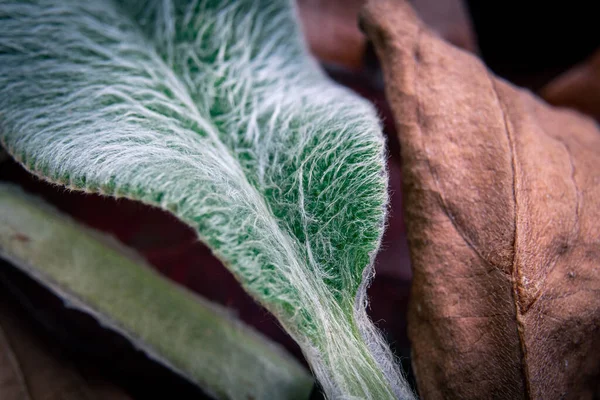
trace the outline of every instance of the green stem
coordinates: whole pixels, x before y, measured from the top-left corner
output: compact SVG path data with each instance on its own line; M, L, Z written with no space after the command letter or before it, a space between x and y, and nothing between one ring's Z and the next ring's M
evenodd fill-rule
M226 310L197 296L159 276L137 256L111 238L82 226L38 199L28 195L15 186L0 184L0 255L59 295L73 306L92 314L104 325L121 333L149 355L198 384L215 397L229 399L308 399L314 380L303 367L281 348L231 316Z

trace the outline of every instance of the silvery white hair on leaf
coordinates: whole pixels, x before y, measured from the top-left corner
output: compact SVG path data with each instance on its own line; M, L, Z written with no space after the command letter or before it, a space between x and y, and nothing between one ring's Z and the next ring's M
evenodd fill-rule
M387 177L384 165L384 142L373 106L329 80L308 53L298 27L295 9L290 0L146 0L113 2L108 0L0 0L0 140L10 154L34 174L72 189L130 198L168 210L192 227L251 295L272 312L300 345L329 399L378 399L414 397L387 346L365 313L366 288L373 273L373 260L383 232L387 199Z

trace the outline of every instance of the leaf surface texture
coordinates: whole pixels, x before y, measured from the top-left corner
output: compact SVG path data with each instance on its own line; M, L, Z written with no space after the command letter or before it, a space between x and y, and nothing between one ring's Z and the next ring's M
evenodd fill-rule
M600 162L600 131L595 121L574 112L549 106L529 93L493 76L478 59L442 41L419 20L406 1L372 0L364 11L365 26L376 47L384 70L387 96L393 108L402 149L405 211L414 272L409 317L409 329L419 390L428 399L454 398L559 399L593 398L600 374L600 268L600 180L597 173Z
M290 1L65 1L37 0L0 3L0 139L9 152L35 174L72 188L137 200L169 210L198 231L199 238L209 246L251 294L279 318L286 330L298 341L326 392L332 397L385 398L410 396L388 349L365 314L366 289L383 228L387 198L382 139L375 112L367 102L330 82L308 54L298 30L294 8Z

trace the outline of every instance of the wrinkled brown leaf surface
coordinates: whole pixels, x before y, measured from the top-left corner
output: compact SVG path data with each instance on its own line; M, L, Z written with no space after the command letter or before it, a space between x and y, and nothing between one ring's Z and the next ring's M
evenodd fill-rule
M371 0L363 13L364 27L374 43L383 66L388 100L393 108L402 149L405 209L414 273L408 330L413 348L413 362L421 395L426 399L451 398L554 399L591 398L598 387L600 364L600 131L594 121L571 111L552 108L528 93L492 76L478 59L446 43L426 29L405 1Z
M600 120L600 50L597 50L588 60L574 67L553 80L542 89L541 94L546 100L552 104L571 107L586 113Z
M46 343L42 343L31 331L31 327L24 323L4 302L0 302L0 400L129 400L129 397L113 386L86 374L81 374L67 361L60 356L54 349L50 349Z

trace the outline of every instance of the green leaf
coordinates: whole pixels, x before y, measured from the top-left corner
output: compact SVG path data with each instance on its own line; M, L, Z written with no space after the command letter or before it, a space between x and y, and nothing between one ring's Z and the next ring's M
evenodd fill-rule
M383 142L375 112L370 104L329 81L308 53L300 35L293 5L287 0L157 1L1 0L0 13L0 137L8 152L35 174L69 188L129 198L166 209L197 230L199 239L206 243L252 295L271 311L299 344L328 395L333 398L407 398L411 396L386 344L366 316L366 287L372 274L372 263L382 235L387 200Z
M105 326L121 333L152 358L197 383L209 393L219 398L236 399L307 399L314 381L304 368L282 349L229 314L224 308L200 298L162 278L138 256L122 246L116 240L80 225L39 199L25 193L16 186L0 183L0 256L27 273L61 297L72 307L93 315Z

